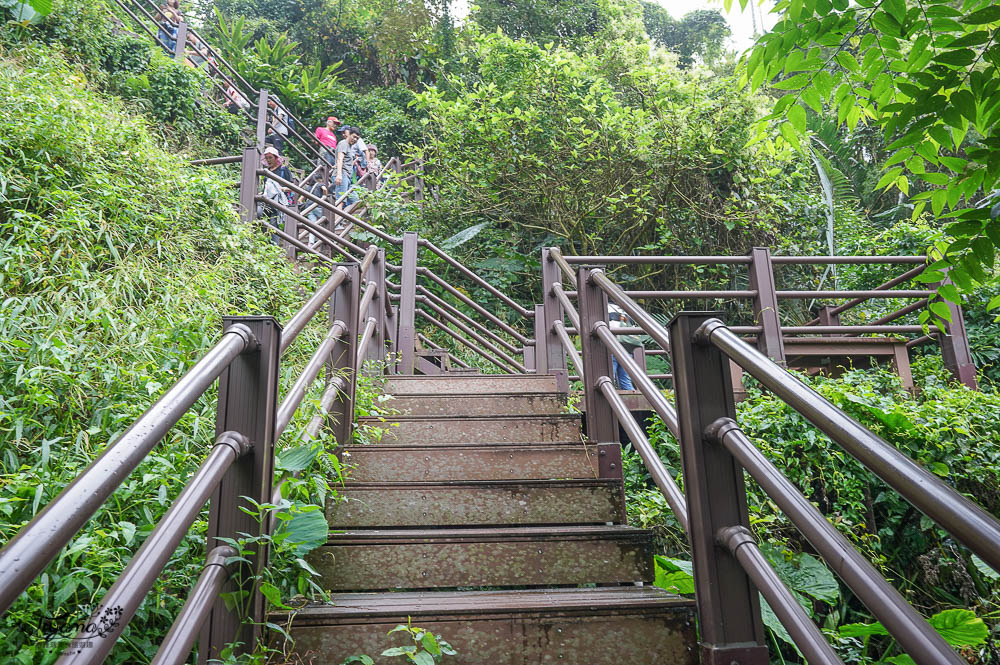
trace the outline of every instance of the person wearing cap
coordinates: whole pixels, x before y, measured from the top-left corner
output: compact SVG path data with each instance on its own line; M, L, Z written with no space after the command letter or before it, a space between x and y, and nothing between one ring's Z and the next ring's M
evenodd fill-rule
M286 180L291 180L290 170L284 164L279 152L272 146L268 146L263 153L263 158L268 170L277 176ZM270 178L264 178L264 189L263 194L264 198L281 205L288 205L287 190L274 180ZM284 224L284 214L269 206L263 206L266 215L274 227L283 228ZM278 235L272 234L271 239L277 244L279 240Z
M330 165L335 165L336 161L335 155L338 141L336 134L341 122L336 116L329 116L326 120L325 126L316 128L314 134L316 138L324 147L323 156Z

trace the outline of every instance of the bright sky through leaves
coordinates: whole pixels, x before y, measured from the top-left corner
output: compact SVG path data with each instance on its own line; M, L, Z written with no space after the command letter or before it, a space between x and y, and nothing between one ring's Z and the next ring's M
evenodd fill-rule
M774 0L763 0L759 7L755 0L743 11L736 2L727 16L720 0L655 0L666 8L673 18L679 19L689 12L701 9L717 9L725 15L732 31L729 48L741 52L753 45L754 27L760 32L762 19L765 28L770 29L776 21L776 16L768 13L774 4ZM469 0L453 0L451 6L455 16L459 19L464 19L468 13Z

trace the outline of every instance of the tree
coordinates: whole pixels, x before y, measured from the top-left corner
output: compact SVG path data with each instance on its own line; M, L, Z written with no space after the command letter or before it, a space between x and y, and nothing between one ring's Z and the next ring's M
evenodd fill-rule
M725 19L718 10L696 10L688 13L679 21L675 20L663 6L656 2L641 0L645 29L651 40L668 50L679 55L679 66L683 68L691 67L697 57L709 64L723 53L726 39L732 34Z
M781 136L777 141L802 150L807 132L807 110L835 115L837 124L850 130L867 125L879 128L890 152L875 189L896 189L913 203L913 219L927 212L944 221L950 240L931 249L933 263L922 279L928 282L942 282L937 291L944 299L957 300L959 289L967 292L994 279L995 252L1000 243L1000 135L996 129L1000 114L1000 6L991 0L820 0L781 0L773 10L781 17L771 33L763 35L743 59L743 78L754 90L768 81L773 89L786 92L758 128L757 140L768 141L770 123L777 123ZM921 318L938 324L950 318L944 303L933 302ZM923 191L913 192L914 183L922 183ZM999 296L988 307L1000 307ZM750 0L739 0L744 8Z
M637 0L480 0L471 16L485 31L492 32L499 28L508 36L533 41L541 44L552 42L559 44L573 43L595 37L607 39L621 37L642 40L641 12Z

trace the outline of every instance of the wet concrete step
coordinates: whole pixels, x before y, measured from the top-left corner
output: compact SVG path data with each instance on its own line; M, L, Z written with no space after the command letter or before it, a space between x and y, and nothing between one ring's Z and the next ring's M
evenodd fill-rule
M321 584L330 591L442 588L488 586L554 586L602 583L652 582L654 578L652 532L623 526L528 527L442 529L359 530L333 535L326 545L310 553L308 560L321 574Z
M446 443L457 444L522 444L581 441L581 416L577 414L562 414L542 416L479 416L456 418L433 416L395 416L384 418L358 418L358 424L377 430L384 430L377 438L383 444L429 445Z
M555 392L537 393L458 394L412 395L394 395L394 399L384 403L390 408L397 410L405 415L468 416L515 415L558 415L566 412L566 394Z
M398 395L422 395L515 393L524 392L533 393L557 391L556 377L550 375L463 375L459 376L391 376L386 382L385 392Z
M349 447L340 452L341 462L351 467L347 483L429 482L511 480L577 479L593 478L598 475L597 446L577 443L492 446L469 445L465 446L443 445L407 446L381 444Z
M339 490L341 499L328 502L326 513L331 529L341 529L422 526L532 525L553 524L621 524L624 520L624 505L620 482L612 480L584 480L486 481L458 483L380 484L353 484Z
M339 663L354 654L369 654L380 665L392 665L397 659L377 656L386 649L404 643L386 638L387 631L408 620L441 636L459 652L454 661L466 665L534 665L556 663L567 665L696 665L697 656L694 627L694 602L653 587L615 587L611 588L444 592L404 592L369 594L334 594L331 605L305 607L295 615L291 626L295 655L311 654L321 663ZM288 615L272 615L271 621L283 625L288 622Z

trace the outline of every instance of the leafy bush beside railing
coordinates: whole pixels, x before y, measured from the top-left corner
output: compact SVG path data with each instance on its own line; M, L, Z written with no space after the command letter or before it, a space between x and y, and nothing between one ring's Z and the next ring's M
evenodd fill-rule
M194 169L159 146L162 142L145 120L130 115L124 103L94 91L77 69L60 56L26 48L0 54L0 235L0 519L0 543L9 540L220 337L222 314L269 312L286 321L325 274L293 269L278 249L236 218L230 181L208 169ZM215 435L215 393L210 389L0 621L0 662L51 663L73 635L74 621L86 618L205 456ZM205 519L196 522L107 662L149 662L204 563ZM287 495L303 514L336 490L337 467L320 447L310 461L316 472L293 483ZM283 559L269 582L285 598L312 591L309 572L293 564L302 554L292 551ZM283 361L283 382L286 388L326 328L318 319ZM291 446L303 423L296 419L278 446ZM304 468L303 461L282 455L278 465Z
M1000 576L891 490L777 397L750 386L747 400L738 405L739 423L754 442L858 548L916 604L929 609L928 615L958 607L972 611L996 629L995 607L1000 600ZM919 391L915 396L902 389L897 376L885 370L851 371L839 378L812 377L804 379L827 399L994 514L1000 513L1000 402L1000 393L974 391L951 383L937 356L916 359L913 367ZM668 554L688 559L686 537L648 478L637 455L626 451L624 468L630 520L638 526L655 527ZM750 519L760 540L791 561L811 548L753 482L747 482ZM871 623L868 613L848 592L831 602L807 601L819 624L833 631L857 623ZM838 647L845 662L868 663L892 654L889 641L873 628L862 637L840 629ZM681 482L679 449L663 422L656 418L651 430L651 439L671 473ZM979 640L973 650L996 656L997 643ZM991 662L988 655L978 662Z

